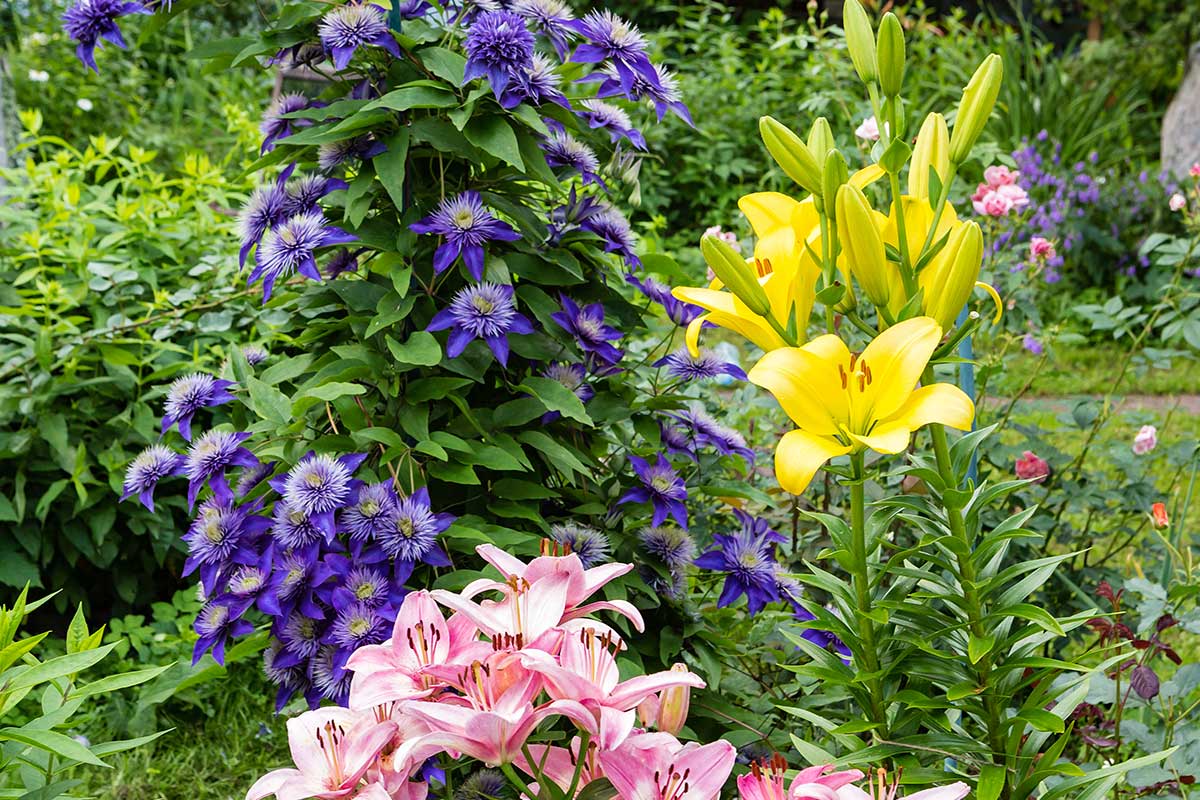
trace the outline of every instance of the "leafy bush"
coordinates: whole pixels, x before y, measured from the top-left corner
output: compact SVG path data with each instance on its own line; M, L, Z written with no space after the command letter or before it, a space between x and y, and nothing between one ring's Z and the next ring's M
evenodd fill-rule
M0 582L17 588L26 583L65 587L58 604L83 600L103 610L114 602L137 603L158 597L174 581L162 566L181 546L172 530L184 504L168 499L155 514L116 502L124 467L133 454L160 435L155 420L163 395L155 387L200 365L219 365L230 347L255 342L254 327L272 320L228 284L234 271L227 254L237 248L231 206L239 204L246 186L226 176L231 167L194 152L169 171L156 166L157 154L120 139L96 136L81 150L43 133L39 112L23 112L26 133L14 152L24 163L4 171L5 197L0 209L0 272L3 276L0 357L0 518L6 523L0 535ZM227 117L230 129L246 134L248 121L233 110Z
M104 628L89 632L81 607L68 628L65 654L40 659L33 653L41 647L47 633L21 638L19 631L27 616L50 598L27 604L27 591L20 592L11 608L0 606L0 709L6 725L0 732L0 790L7 796L51 799L66 794L83 782L76 768L84 766L107 768L103 757L135 748L155 740L161 734L151 734L133 739L92 744L80 735L71 735L87 712L109 694L150 681L163 671L163 667L127 671L88 682L79 682L80 674L98 664L117 647L116 643L100 646Z

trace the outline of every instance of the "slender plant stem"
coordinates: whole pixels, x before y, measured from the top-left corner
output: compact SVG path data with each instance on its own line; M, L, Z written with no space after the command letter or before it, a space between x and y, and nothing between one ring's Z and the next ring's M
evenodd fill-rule
M866 670L874 676L867 682L872 702L869 711L872 720L880 725L875 734L886 737L886 716L882 693L881 679L877 674L880 668L876 638L875 623L871 616L872 605L865 522L865 486L864 453L858 452L851 456L852 468L854 473L850 489L852 579L856 599L859 634Z

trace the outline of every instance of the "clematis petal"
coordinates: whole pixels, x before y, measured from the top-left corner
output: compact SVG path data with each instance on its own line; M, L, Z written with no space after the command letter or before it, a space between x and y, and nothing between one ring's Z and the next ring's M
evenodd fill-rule
M831 458L851 452L851 447L843 444L830 437L816 435L804 430L795 430L784 435L778 444L775 455L775 465L776 477L782 488L792 494L799 494L805 491L818 469Z

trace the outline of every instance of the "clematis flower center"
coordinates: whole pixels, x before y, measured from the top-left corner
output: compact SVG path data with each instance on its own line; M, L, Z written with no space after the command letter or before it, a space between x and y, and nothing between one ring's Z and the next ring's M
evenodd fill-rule
M462 209L454 214L452 218L453 224L457 227L463 230L467 230L471 228L474 222L474 213L469 209Z
M492 302L481 296L477 295L472 299L472 303L475 309L481 313L487 315L491 314L495 310L495 306Z

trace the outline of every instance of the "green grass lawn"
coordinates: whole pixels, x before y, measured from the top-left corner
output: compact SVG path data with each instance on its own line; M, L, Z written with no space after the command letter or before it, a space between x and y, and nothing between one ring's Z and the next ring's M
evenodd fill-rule
M1016 391L1037 374L1029 393L1041 396L1056 396L1086 394L1104 394L1111 390L1116 370L1125 357L1125 351L1113 343L1096 346L1058 346L1050 350L1040 373L1036 372L1041 358L1021 349L1005 354L1006 372L994 380L992 393L1008 394ZM1169 368L1155 368L1135 360L1121 388L1122 394L1157 395L1184 394L1200 394L1200 372L1193 357L1176 357Z

